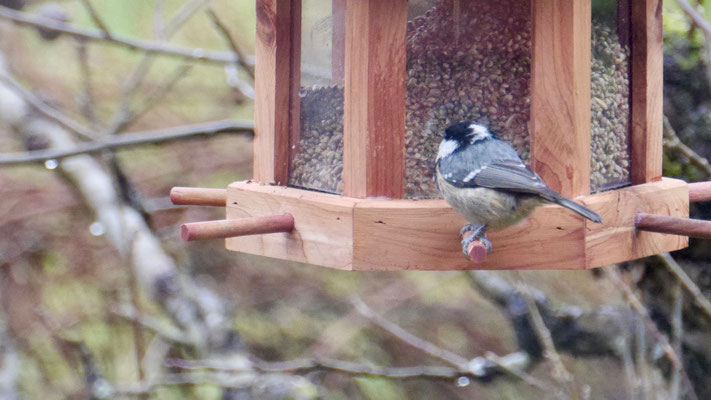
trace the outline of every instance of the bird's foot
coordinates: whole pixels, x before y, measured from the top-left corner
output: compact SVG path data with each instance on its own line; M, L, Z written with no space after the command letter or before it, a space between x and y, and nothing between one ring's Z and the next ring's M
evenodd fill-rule
M466 224L460 231L460 236L469 231L475 231L479 229L481 227L473 224Z
M468 246L473 242L477 240L485 246L487 254L491 252L492 248L492 244L486 237L485 232L487 227L486 225L478 226L469 224L462 229L462 234L468 231L473 231L473 234L462 240L462 250L465 256L469 256L468 251Z

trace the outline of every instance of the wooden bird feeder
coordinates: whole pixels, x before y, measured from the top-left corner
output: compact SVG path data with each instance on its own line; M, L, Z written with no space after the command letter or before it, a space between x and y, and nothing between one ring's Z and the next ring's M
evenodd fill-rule
M174 188L173 198L178 204L226 205L226 221L187 223L182 232L185 239L225 237L228 250L346 270L586 269L683 248L689 243L687 236L636 229L634 219L649 221L644 214L688 220L690 188L684 181L662 178L662 0L619 0L615 3L586 0L409 0L257 0L255 131L253 180L233 183L225 190ZM597 225L555 205L541 207L522 224L488 233L494 249L483 262L474 263L461 253L459 230L467 222L439 197L432 182L432 169L441 133L449 124L466 120L484 122L517 149L527 163L554 189L598 212L605 222Z

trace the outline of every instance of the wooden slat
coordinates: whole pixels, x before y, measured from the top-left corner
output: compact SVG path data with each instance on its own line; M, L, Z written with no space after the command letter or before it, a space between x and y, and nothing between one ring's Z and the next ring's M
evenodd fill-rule
M567 197L589 193L590 179L590 138L591 14L590 0L533 0L533 41L531 111L531 166L551 187Z
M522 224L499 231L486 233L494 248L483 264L476 266L464 256L461 249L459 231L467 222L442 200L408 200L388 201L370 200L357 204L354 214L354 250L353 270L423 269L428 270L475 269L573 269L585 264L584 255L584 225L580 217L559 207L549 206L539 208L533 215Z
M289 113L290 117L289 121L288 164L288 173L291 177L292 162L300 150L301 120L301 99L299 95L301 87L301 49L302 45L301 40L302 0L291 0L291 16L290 20L291 26L290 36L291 34L290 66L289 75L290 73Z
M631 79L631 121L632 125L630 141L631 154L631 169L630 179L633 184L655 181L661 179L662 172L663 106L662 90L663 86L663 41L662 18L662 0L638 0L631 3L632 48Z
M344 166L343 171L344 195L361 198L372 196L383 196L400 199L404 193L404 168L406 35L407 0L361 0L346 2L346 46L344 132Z
M290 61L292 45L291 17L292 7L292 0L256 0L257 32L255 46L255 106L254 119L255 123L254 154L254 179L263 182L273 182L284 184L288 181L290 109L291 84L290 82L292 65Z
M689 211L689 195L687 183L679 180L663 179L658 182L639 185L619 190L605 192L586 198L583 203L597 211L603 219L603 224L586 223L586 246L588 258L588 267L595 267L680 249L688 246L688 238L674 235L636 231L634 220L636 214L641 212L687 218Z
M356 200L328 194L276 186L272 186L246 182L236 182L228 186L227 219L274 215L288 213L294 216L294 230L290 233L279 233L226 239L226 247L230 250L328 267L349 270L352 262L352 213Z
M289 188L242 182L232 184L228 189L227 219L291 213L295 220L294 232L227 239L227 249L334 268L353 270L405 270L506 269L581 269L601 266L683 248L688 244L686 237L647 232L635 232L634 218L637 213L643 212L680 217L688 217L688 190L686 182L670 179L584 197L577 199L603 216L604 225L592 223L558 206L539 207L531 217L518 225L486 234L493 244L493 250L482 265L474 265L461 253L459 229L467 222L442 200L364 200Z

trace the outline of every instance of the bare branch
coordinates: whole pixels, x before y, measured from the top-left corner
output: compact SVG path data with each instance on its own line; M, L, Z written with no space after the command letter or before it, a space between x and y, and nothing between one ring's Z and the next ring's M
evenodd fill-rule
M110 38L106 37L101 30L87 29L66 23L60 23L51 19L13 10L0 6L0 18L12 21L22 26L39 27L56 31L81 39L92 41L102 41L135 50L140 50L149 53L220 64L235 63L240 62L234 54L230 52L214 51L196 48L189 48L178 46L163 42L142 40L116 35ZM249 65L253 65L253 59L245 60Z
M112 35L99 15L89 0L80 0L89 14L91 18L95 24L101 31L107 39L112 40L113 36Z
M98 121L94 104L95 104L92 69L91 70L89 63L89 52L87 44L82 41L77 41L77 55L80 71L82 78L82 85L83 92L79 102L81 111L84 116L89 122L93 130L98 130L99 121Z
M702 16L698 14L690 4L685 0L676 0L684 12L690 17L694 24L703 30L707 35L711 35L711 25L709 25Z
M233 372L244 372L257 371L265 373L305 373L315 371L325 371L342 373L358 376L372 376L393 379L438 379L461 382L460 378L481 379L489 379L498 374L508 373L539 389L546 391L553 390L550 386L539 380L519 371L520 367L528 364L528 358L525 354L517 352L503 357L499 357L492 353L487 353L486 357L478 357L470 362L478 367L455 368L443 366L431 366L389 367L372 365L347 361L322 358L316 359L300 359L276 362L269 362L253 358L250 365L237 365L233 363L219 360L193 360L171 359L166 361L167 366L175 368L188 369L203 369Z
M617 271L612 267L602 269L607 277L617 288L621 290L628 302L632 307L642 318L648 331L652 333L661 346L667 358L672 364L675 369L683 369L683 365L680 358L674 350L669 342L667 336L660 332L656 325L651 319L648 310L634 293L632 289L622 279Z
M545 350L544 356L550 361L553 367L553 377L562 387L566 387L572 380L572 376L564 365L560 356L556 349L550 330L546 326L536 302L522 291L529 313L529 319L540 342L542 343Z
M683 287L692 297L695 303L704 313L707 317L711 319L711 302L704 295L701 290L674 259L669 253L663 253L657 256L669 271L676 277L683 286Z
M114 149L179 140L192 139L203 136L209 136L226 133L242 132L252 134L254 124L250 121L240 121L224 120L219 121L195 124L160 130L138 131L109 137L92 142L77 144L70 148L41 150L27 152L0 154L0 165L7 165L40 162L53 159L60 159L80 154L88 154L100 152L109 149Z
M86 139L92 140L96 139L96 135L66 115L50 106L35 95L23 88L21 84L7 74L3 74L0 70L0 80L14 90L20 97L45 116L57 122L64 127Z
M351 302L355 308L361 315L398 338L409 345L446 362L460 369L465 369L469 361L467 359L440 347L430 342L417 337L404 329L380 316L359 298L353 298Z
M139 324L153 332L166 340L170 342L188 345L194 345L195 343L184 335L177 327L162 322L149 316L142 314L132 305L126 305L111 311L113 314Z
M150 93L137 110L132 110L129 108L128 99L131 91L135 89L146 72L150 64L141 62L137 68L135 73L136 81L131 83L129 88L125 88L124 93L124 98L119 110L107 131L106 136L114 135L126 127L129 123L147 112L179 82L193 66L188 63L177 68L175 72L166 80L166 82ZM142 69L145 64L146 70Z
M665 149L675 151L680 153L690 161L694 165L702 169L707 176L711 176L711 165L707 159L699 154L682 142L674 130L669 121L665 116L663 120L664 132L665 137L664 144Z
M674 302L672 310L672 317L671 321L672 329L672 345L677 354L682 354L683 320L683 307L684 299L682 285L680 281L677 281L674 285L673 294ZM677 400L680 398L681 378L680 370L676 369L672 371L672 376L670 380L670 400Z
M245 54L232 36L229 30L225 24L224 25L215 12L212 7L208 7L206 12L215 26L217 30L224 38L232 50L237 56L239 65L249 74L252 79L254 79L254 70L253 66L247 63Z
M487 352L485 356L487 360L493 363L507 373L520 379L532 386L536 387L545 392L550 393L556 392L557 390L547 383L536 378L529 374L522 372L520 368L507 362L506 357L508 356L500 357L491 352Z

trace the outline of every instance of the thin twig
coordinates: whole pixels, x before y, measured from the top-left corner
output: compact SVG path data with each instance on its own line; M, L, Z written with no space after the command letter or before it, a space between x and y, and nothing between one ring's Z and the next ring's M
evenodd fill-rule
M170 141L190 139L202 136L210 136L218 134L240 132L252 133L254 124L250 121L240 121L224 120L190 125L167 129L132 132L105 138L98 141L76 144L73 148L63 149L49 149L26 152L0 154L0 165L5 165L31 163L55 159L59 159L79 154L96 153L109 149L113 149L150 144L155 144Z
M155 38L160 40L165 39L164 33L165 31L165 22L163 16L164 4L164 0L156 0L155 2L153 14L154 20L154 34Z
M665 149L675 151L680 153L690 161L690 163L702 169L707 176L711 176L711 165L707 159L700 155L680 140L680 139L674 130L669 121L665 116L663 120L664 132L664 145Z
M80 108L85 117L89 122L93 130L97 130L99 125L94 104L95 104L93 83L92 76L92 70L89 64L89 56L87 44L83 41L77 41L77 55L83 86L83 94L80 99Z
M265 373L305 373L315 371L326 371L343 373L358 376L372 376L393 379L440 379L453 381L463 377L474 379L488 379L495 372L506 372L543 391L549 391L553 390L549 385L527 374L519 372L515 366L520 363L520 353L513 353L507 356L499 357L492 353L487 353L486 357L482 357L475 360L487 363L488 367L484 373L477 373L469 368L461 368L441 366L386 367L325 358L317 359L300 359L276 362L269 362L253 358L250 364L236 364L229 361L213 360L192 360L170 359L165 362L168 367L186 369L203 369L232 372L244 372L257 371Z
M707 317L711 319L711 302L704 295L701 290L674 259L669 253L663 253L657 256L669 271L676 277L683 286L683 287L692 297L695 303L704 313Z
M94 23L101 31L104 35L106 39L113 40L113 36L112 35L103 21L89 0L80 0L89 14Z
M440 347L430 342L420 338L405 330L401 327L375 313L372 309L359 298L353 298L351 301L354 307L361 315L385 330L392 334L405 343L426 353L434 357L444 361L458 368L462 369L466 368L468 361L467 359Z
M676 369L683 369L683 365L680 358L671 345L666 335L663 334L652 320L647 309L642 303L629 286L621 278L615 267L602 268L608 279L624 294L627 301L638 314L642 317L647 329L655 338L660 343L665 355Z
M219 18L212 7L208 7L206 11L217 30L224 38L232 50L237 56L238 62L242 67L250 76L253 80L255 78L253 66L246 62L246 55L239 46L227 27Z
M144 314L138 312L133 305L125 305L111 310L111 312L115 315L136 323L153 332L164 339L169 342L188 345L194 345L195 343L186 336L181 330L174 326Z
M96 135L80 124L64 114L49 105L32 93L24 88L22 85L9 75L0 73L0 80L10 87L13 90L23 99L43 115L57 122L64 127L86 139L92 140L96 139Z
M163 34L167 39L171 36L203 6L207 3L208 0L192 0L182 5L173 15L163 30Z
M128 103L129 93L126 94L119 111L108 129L107 128L106 136L114 135L125 128L128 124L146 113L168 93L175 87L175 85L194 67L190 64L186 64L177 68L173 74L161 85L150 93L146 97L141 105L134 110L130 109Z
M674 302L673 306L671 323L672 327L672 345L677 354L682 354L683 320L683 311L684 293L682 287L681 281L677 281L674 285L673 294L673 298ZM672 370L672 376L670 380L670 400L677 400L680 398L681 378L680 370Z
M447 350L443 349L432 343L415 336L392 322L382 317L377 314L359 298L356 297L351 300L356 310L363 316L383 329L387 331L409 345L448 363L454 366L457 371L468 371L467 376L481 377L490 375L481 371L482 366L486 366L489 361L498 367L503 371L521 379L529 384L542 390L550 392L556 390L549 385L529 375L517 368L521 363L519 356L513 358L505 361L503 357L499 358L490 352L484 357L479 357L469 360ZM528 364L527 356L524 364Z
M214 51L197 48L188 48L167 43L132 38L116 35L108 39L100 30L82 28L78 26L31 14L14 10L0 6L0 18L12 21L23 26L40 27L60 32L81 39L93 41L102 41L135 50L141 50L148 53L160 54L168 56L221 64L238 62L236 55L230 52ZM245 61L253 66L253 60L249 59Z
M136 365L138 373L138 378L142 381L146 379L146 374L142 361L145 354L144 327L138 320L138 317L131 320L134 343L134 350L136 361ZM129 295L132 307L136 315L142 315L143 313L140 300L139 290L139 282L135 272L127 262L125 268L127 272L129 291ZM133 248L133 244L129 246L129 253Z
M563 363L559 353L556 349L551 333L544 321L539 309L534 300L524 293L526 291L521 291L528 308L529 320L540 343L542 343L545 350L544 356L550 361L553 367L553 378L559 383L561 387L566 387L572 380L572 376Z
M518 368L512 367L503 361L504 357L500 357L492 352L486 352L485 355L486 359L490 361L507 373L520 379L532 386L536 387L547 393L553 393L557 391L554 387L543 381L519 370Z
M703 30L706 34L711 35L711 25L700 15L694 9L686 0L677 0L677 1L684 12L692 19L693 23Z

